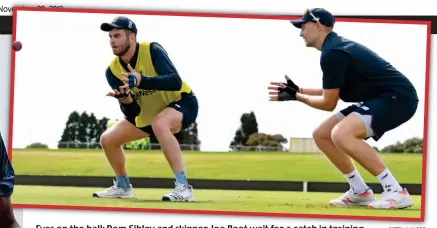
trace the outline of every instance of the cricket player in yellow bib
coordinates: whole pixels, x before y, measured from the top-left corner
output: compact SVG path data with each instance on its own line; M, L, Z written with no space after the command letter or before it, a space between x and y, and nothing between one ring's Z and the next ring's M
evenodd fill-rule
M104 132L99 139L108 160L114 171L116 177L113 186L100 192L94 192L93 197L112 198L134 198L134 193L127 172L124 152L121 145L129 142L154 135L159 142L166 158L175 176L175 189L162 197L162 201L194 201L193 190L186 177L180 146L174 135L187 127L196 120L198 113L198 101L190 87L182 80L164 48L157 42L137 42L137 29L135 23L128 18L119 16L110 23L101 24L101 30L109 33L110 44L115 57L106 70L106 78L112 89L107 95L118 99L121 110L126 117Z

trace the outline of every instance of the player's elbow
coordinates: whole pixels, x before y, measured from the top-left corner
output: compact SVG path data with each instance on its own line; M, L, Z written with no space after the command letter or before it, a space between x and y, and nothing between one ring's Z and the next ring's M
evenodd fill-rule
M137 102L133 101L132 103L128 104L122 104L124 103L120 102L120 107L122 112L126 117L130 117L134 118L139 115L141 111L141 107L139 106Z
M327 111L331 112L335 110L336 106L329 106L326 108L326 112Z
M176 77L175 83L177 90L180 90L182 87L182 80L180 76L178 74Z
M325 110L326 111L330 111L330 112L335 110L337 105L337 101L329 101L325 103L324 111Z
M173 77L172 83L171 90L177 91L181 90L182 86L182 81L181 77L177 74L176 73Z
M339 90L337 89L330 89L325 91L324 90L323 97L324 110L329 111L334 111L337 105L339 98Z

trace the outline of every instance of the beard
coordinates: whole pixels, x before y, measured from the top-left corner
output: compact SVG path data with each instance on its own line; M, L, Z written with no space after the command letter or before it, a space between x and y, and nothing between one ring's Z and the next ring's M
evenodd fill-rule
M127 42L121 47L120 48L121 50L120 51L114 50L113 51L114 55L118 56L122 56L126 54L130 48L132 46Z

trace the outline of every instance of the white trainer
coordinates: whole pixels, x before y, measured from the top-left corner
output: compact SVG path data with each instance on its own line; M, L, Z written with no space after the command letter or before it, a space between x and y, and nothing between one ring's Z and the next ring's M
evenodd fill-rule
M186 184L182 184L175 182L175 187L173 191L167 194L162 197L162 201L177 201L181 202L194 201L193 191L193 187L190 185Z
M117 186L115 181L114 181L112 186L108 188L103 191L99 192L95 192L93 193L93 197L104 198L124 198L122 199L130 198L134 198L133 190L131 184L129 189L124 189Z
M328 203L332 206L341 207L368 206L368 204L375 201L375 199L373 191L369 188L365 193L359 194L353 192L352 189L348 190L348 191L338 198L332 200Z
M378 200L369 204L368 206L369 208L382 209L404 209L410 207L414 205L413 201L407 189L404 188L404 190L399 192L400 191L385 191L381 194L381 198Z

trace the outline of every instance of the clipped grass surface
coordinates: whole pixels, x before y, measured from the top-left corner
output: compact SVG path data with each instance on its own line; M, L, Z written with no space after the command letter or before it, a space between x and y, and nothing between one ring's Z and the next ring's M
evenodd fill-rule
M195 179L246 180L310 181L337 182L345 182L344 178L322 154L302 154L271 152L190 152L183 152L188 178ZM112 170L108 163L104 154L101 150L42 150L34 149L30 150L14 149L12 159L16 175L58 175L93 176L113 176ZM128 151L126 157L129 176L135 177L173 178L173 175L161 151ZM382 159L400 183L422 183L422 154L382 154ZM365 181L371 183L377 183L376 178L372 176L361 167L357 165Z
M292 192L248 191L208 190L195 190L196 201L187 203L177 202L161 202L162 195L167 193L172 189L135 189L135 193L136 199L111 199L93 198L91 193L101 189L95 188L73 187L52 187L30 186L16 186L13 197L14 204L30 204L70 206L87 206L137 208L183 209L188 210L201 210L255 212L291 213L308 214L341 215L380 216L409 217L419 218L421 207L421 196L412 196L415 203L413 207L401 210L386 210L361 208L335 208L328 206L328 201L341 195L338 193L314 193Z

